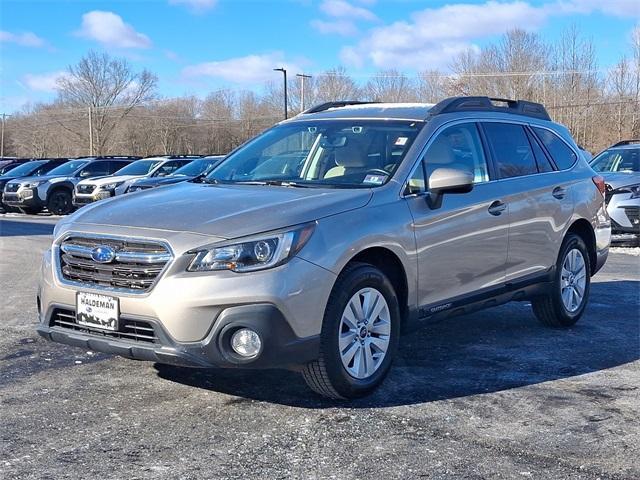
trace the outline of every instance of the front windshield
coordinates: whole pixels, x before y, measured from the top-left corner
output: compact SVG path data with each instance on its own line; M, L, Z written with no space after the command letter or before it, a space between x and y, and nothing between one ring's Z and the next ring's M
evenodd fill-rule
M137 160L114 173L115 176L126 175L147 175L156 166L161 163L163 159L145 159L141 160Z
M204 158L195 160L174 171L170 176L196 176L201 174L205 172L214 165L221 161L222 157L217 158Z
M20 165L14 168L8 173L15 177L30 175L33 172L40 166L47 161L31 161Z
M597 172L612 173L612 172L635 173L640 172L640 148L618 148L604 151L593 160L591 164L592 168Z
M79 169L89 162L86 160L73 160L75 161L70 161L63 164L50 171L47 175L60 175L58 176L72 175L75 171Z
M410 121L358 120L321 120L317 121L286 123L269 130L232 154L207 176L207 181L226 183L259 182L277 182L334 187L374 187L384 184L394 173L406 154L423 123Z

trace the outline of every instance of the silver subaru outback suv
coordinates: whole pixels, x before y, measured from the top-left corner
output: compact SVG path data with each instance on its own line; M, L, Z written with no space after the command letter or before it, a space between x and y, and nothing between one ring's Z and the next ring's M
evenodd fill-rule
M235 150L207 176L185 183L114 198L84 208L56 225L52 247L44 255L38 295L39 333L50 340L135 359L197 367L288 368L300 371L313 391L336 399L367 395L383 381L398 350L401 332L428 320L462 314L514 300L529 300L538 319L549 327L571 327L583 315L589 296L590 279L607 260L611 224L604 207L604 182L585 162L566 128L552 122L543 106L529 102L496 100L485 97L457 97L433 105L336 102L320 105L272 128Z

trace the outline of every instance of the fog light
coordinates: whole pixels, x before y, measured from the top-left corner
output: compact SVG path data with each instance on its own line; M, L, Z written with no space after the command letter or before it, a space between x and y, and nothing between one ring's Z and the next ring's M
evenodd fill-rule
M239 355L245 358L255 357L260 352L261 346L261 339L257 332L246 328L243 328L236 331L232 336L231 341L231 345L234 351Z

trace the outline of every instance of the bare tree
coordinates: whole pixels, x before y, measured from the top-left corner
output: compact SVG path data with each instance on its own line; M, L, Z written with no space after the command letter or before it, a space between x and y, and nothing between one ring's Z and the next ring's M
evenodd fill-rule
M363 92L364 96L373 101L392 102L414 102L418 99L414 83L410 78L396 70L391 69L377 72L366 85Z
M155 93L157 77L148 71L134 72L128 61L122 58L113 58L105 53L101 54L91 51L75 65L69 66L67 74L58 80L58 104L67 107L84 109L89 112L91 125L92 137L88 140L95 153L102 154L113 131L124 118L137 106L152 99ZM81 133L74 129L67 130L80 138L87 138Z
M360 89L356 83L347 73L343 66L328 70L317 77L315 84L315 101L319 103L323 102L343 100L356 100L361 97Z

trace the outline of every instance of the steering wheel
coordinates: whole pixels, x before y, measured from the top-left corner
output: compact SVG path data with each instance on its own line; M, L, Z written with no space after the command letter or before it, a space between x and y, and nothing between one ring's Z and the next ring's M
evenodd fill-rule
M371 169L367 170L366 174L375 174L380 175L389 176L389 172L388 172L385 170L377 168L373 168L375 169Z

